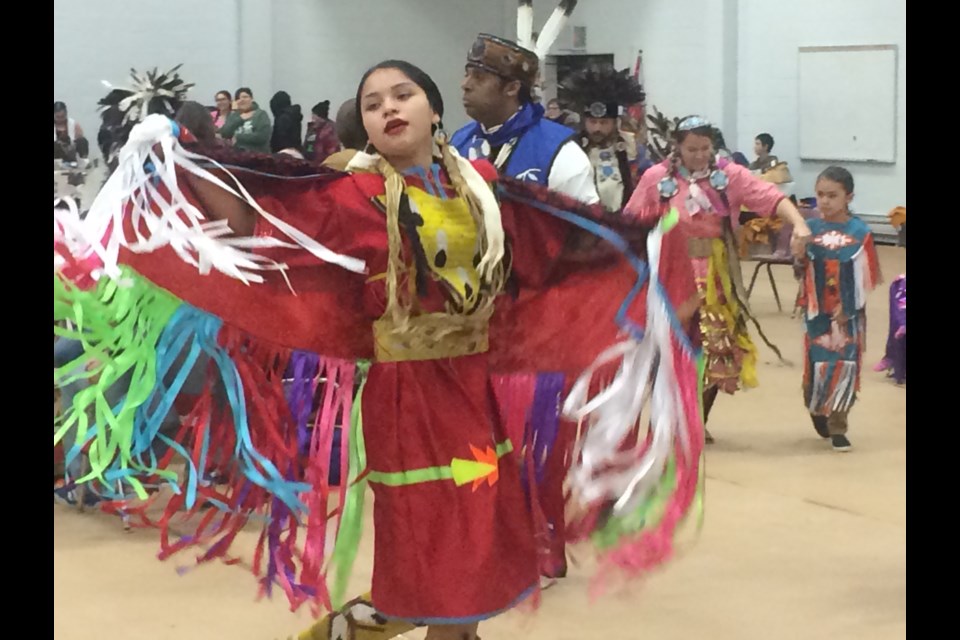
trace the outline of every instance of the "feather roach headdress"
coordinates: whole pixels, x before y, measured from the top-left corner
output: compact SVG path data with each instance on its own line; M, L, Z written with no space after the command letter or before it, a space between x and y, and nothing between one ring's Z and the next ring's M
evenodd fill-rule
M575 72L562 81L560 86L564 90L566 98L583 114L595 117L617 117L620 108L644 102L645 92L627 68L619 72L611 64L596 64Z

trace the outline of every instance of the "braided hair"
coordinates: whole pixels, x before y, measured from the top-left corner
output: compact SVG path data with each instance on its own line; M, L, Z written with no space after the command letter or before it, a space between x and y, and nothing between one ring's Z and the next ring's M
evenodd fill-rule
M470 163L458 155L453 147L448 144L441 121L432 128L439 158L456 193L466 204L476 226L479 242L479 253L483 256L491 241L489 230L481 204L481 196L492 194L478 194L479 189L489 190L489 185L483 183ZM383 69L397 69L423 90L433 112L442 118L444 110L443 100L438 87L429 75L411 63L399 60L388 60L371 67L362 77L357 90L355 109L357 122L362 122L361 101L361 92L368 78L373 72ZM454 304L452 311L464 314L492 313L493 300L505 285L507 269L504 259L491 268L481 284L481 289L462 304ZM400 245L392 239L388 259L388 300L393 299L397 304L388 304L388 313L393 314L397 327L405 324L403 317L414 302L395 282L401 268ZM403 179L385 159L381 158L373 169L385 178L388 225L395 214L393 208L399 208L404 186ZM368 144L368 151L377 151Z

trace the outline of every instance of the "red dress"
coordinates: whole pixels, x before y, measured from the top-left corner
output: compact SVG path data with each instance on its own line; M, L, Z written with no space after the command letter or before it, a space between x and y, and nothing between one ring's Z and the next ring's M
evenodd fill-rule
M531 497L524 484L523 444L505 422L505 410L495 385L502 375L560 374L570 380L623 335L614 317L638 281L638 273L618 250L587 253L569 250L578 225L595 226L602 213L555 194L508 181L503 186L501 213L509 244L512 276L489 324L489 349L458 357L381 362L376 357L373 324L385 314L386 292L381 274L386 270L388 241L382 203L384 179L376 174L320 174L304 180L302 163L249 157L250 173L235 165L231 168L262 207L339 253L365 260L369 273L357 274L320 262L302 250L270 249L270 256L289 265L289 280L298 295L292 296L281 278L253 288L216 272L202 277L167 248L148 255L125 252L123 261L152 282L279 354L297 350L351 361L372 360L361 398L367 479L374 492L375 549L372 600L383 615L426 623L478 621L496 614L522 599L538 584L538 548ZM461 292L473 282L469 266L450 266L466 243L443 225L456 218L447 206L459 201L440 169L406 175L404 254L409 265L419 260L416 300L422 312L443 312L454 290ZM676 229L664 236L660 277L675 308L697 295L682 234ZM626 307L626 318L643 323L646 296L643 290ZM476 166L490 183L497 179L491 165L480 163ZM286 433L264 422L253 438L267 438L262 432ZM303 552L302 562L319 564L316 548ZM260 224L255 234L270 235L274 228ZM267 174L256 164L270 162L274 173ZM200 205L185 184L180 184L188 198ZM298 589L284 582L289 595ZM238 501L250 509L250 497ZM266 495L254 509L270 502Z

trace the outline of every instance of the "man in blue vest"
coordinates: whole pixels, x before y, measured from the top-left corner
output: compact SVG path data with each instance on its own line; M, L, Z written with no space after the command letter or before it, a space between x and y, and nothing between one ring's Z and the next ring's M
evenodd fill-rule
M544 117L544 107L532 101L532 91L540 72L537 54L510 41L481 33L468 54L465 77L462 83L464 109L474 121L455 133L450 141L465 158L488 158L501 174L543 185L589 204L599 201L593 178L593 170L589 159L580 147L575 132Z
M493 163L500 174L546 186L587 204L599 203L591 162L580 146L577 132L545 117L543 106L532 101L532 92L539 75L539 59L536 53L513 42L481 33L468 54L465 77L461 85L465 111L474 121L453 134L451 142L462 156L470 159L485 158ZM539 499L551 531L549 558L541 569L546 580L566 575L563 481L566 474L566 461L573 442L573 432L561 426L548 459L546 475L539 489Z

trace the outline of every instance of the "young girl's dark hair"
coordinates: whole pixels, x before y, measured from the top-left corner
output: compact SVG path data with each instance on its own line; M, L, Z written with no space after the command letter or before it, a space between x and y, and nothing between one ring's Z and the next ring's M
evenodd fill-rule
M237 89L234 95L234 99L238 101L240 94L244 93L248 94L253 99L253 94L251 89L247 87L242 87Z
M845 168L837 166L830 166L820 173L817 179L818 183L822 178L842 185L847 195L854 193L854 180L852 174Z

